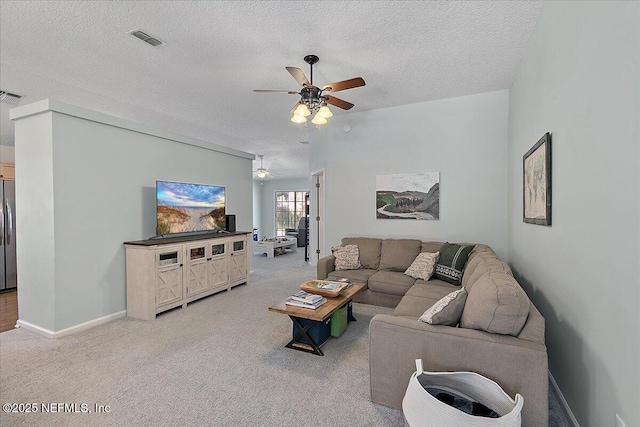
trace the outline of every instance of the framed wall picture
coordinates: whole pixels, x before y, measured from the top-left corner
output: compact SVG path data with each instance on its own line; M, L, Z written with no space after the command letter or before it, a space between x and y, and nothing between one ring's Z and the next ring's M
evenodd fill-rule
M526 223L551 226L551 216L552 210L551 197L552 193L551 178L551 137L550 133L546 133L523 157L523 221Z
M376 175L376 219L382 219L438 220L440 211L439 206L439 172Z

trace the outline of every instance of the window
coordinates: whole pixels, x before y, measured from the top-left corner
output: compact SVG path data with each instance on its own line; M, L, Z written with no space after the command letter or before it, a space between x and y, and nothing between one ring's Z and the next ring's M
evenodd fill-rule
M276 205L275 210L276 236L284 238L286 229L297 229L301 218L305 217L305 199L306 191L276 191L275 196L275 201Z

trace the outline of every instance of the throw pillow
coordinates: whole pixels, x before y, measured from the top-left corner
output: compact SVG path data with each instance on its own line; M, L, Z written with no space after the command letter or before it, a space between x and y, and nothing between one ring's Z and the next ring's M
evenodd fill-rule
M362 268L359 259L359 250L357 244L352 244L341 247L336 247L332 248L333 254L335 258L335 271L348 270L352 270Z
M428 280L433 274L440 255L439 252L432 253L428 252L421 252L415 259L410 266L404 273L404 274L416 279Z
M458 324L462 315L467 297L467 292L464 287L445 296L428 309L419 319L419 320L430 324L454 326Z
M435 271L435 275L438 279L457 285L461 283L464 268L470 253L474 246L472 245L463 246L455 244L451 244L447 242L440 249L440 257Z

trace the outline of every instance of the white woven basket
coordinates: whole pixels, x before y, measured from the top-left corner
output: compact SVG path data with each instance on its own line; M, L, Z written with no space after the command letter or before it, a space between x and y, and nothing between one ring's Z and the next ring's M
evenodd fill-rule
M404 415L407 422L411 427L521 427L521 411L525 399L517 393L514 401L497 383L476 373L470 372L422 372L422 359L416 360L417 370L411 377L402 404ZM483 404L499 414L500 418L489 418L470 415L440 401L425 390L424 386L435 387Z

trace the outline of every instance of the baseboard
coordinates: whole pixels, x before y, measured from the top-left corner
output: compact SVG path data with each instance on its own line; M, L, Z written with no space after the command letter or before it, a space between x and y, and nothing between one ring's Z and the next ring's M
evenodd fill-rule
M54 338L54 332L36 325L30 323L26 321L18 319L16 323L16 328L19 328L28 330L50 338Z
M126 316L126 310L121 311L86 322L54 332L23 320L18 320L15 327L23 328L51 338L58 338L83 331L102 324L121 318Z
M572 427L580 427L578 422L571 410L558 385L550 371L548 371L548 374L553 391L557 398L563 411L565 414L569 422Z

